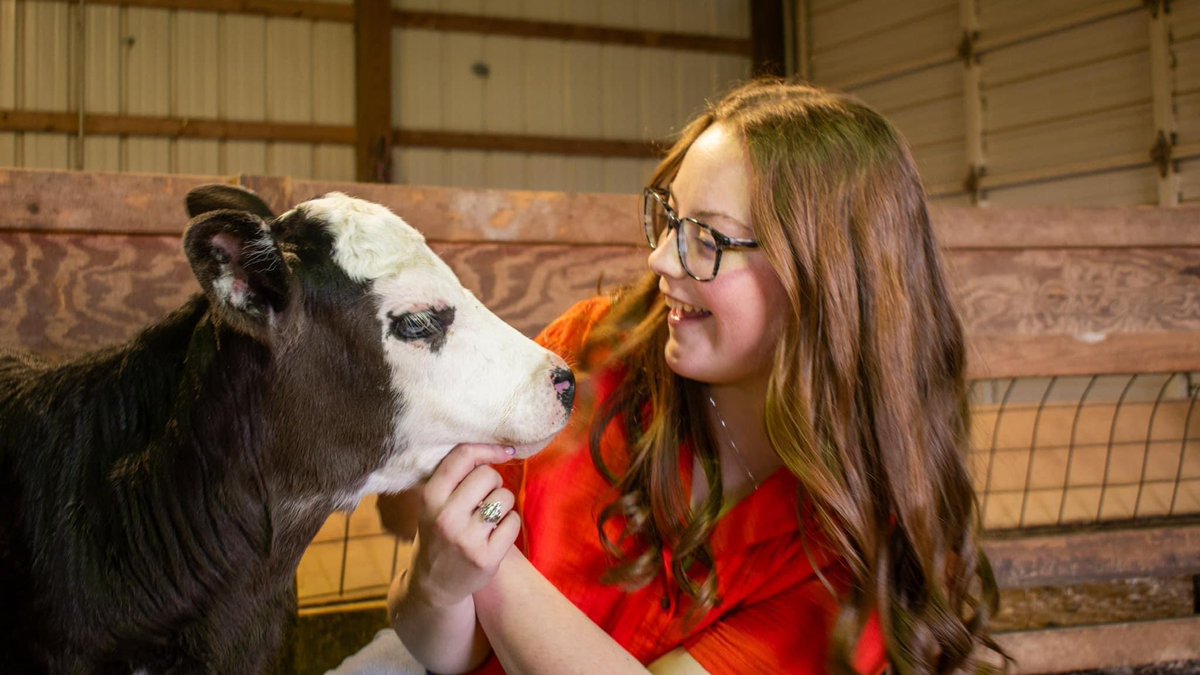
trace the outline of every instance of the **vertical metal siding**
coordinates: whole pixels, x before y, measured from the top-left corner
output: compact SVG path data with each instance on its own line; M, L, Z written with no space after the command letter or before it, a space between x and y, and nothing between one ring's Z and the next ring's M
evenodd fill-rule
M393 71L396 80L394 124L402 128L614 139L657 139L671 136L710 97L749 72L747 58L618 45L602 45L531 38L483 37L404 29L395 31ZM514 153L396 148L397 180L410 183L575 191L638 191L648 176L654 161L617 158L596 158ZM745 0L668 0L604 2L536 0L479 3L426 0L406 0L392 5L401 8L457 12L656 30L746 35L749 7ZM472 72L476 63L488 67L486 77Z
M17 94L17 78L16 65L18 61L17 41L20 34L18 26L18 8L16 0L0 0L0 108L11 109L16 108ZM0 166L14 166L18 164L18 146L19 135L12 132L0 132Z
M0 108L68 113L77 110L75 61L82 62L84 111L99 114L343 125L353 124L353 33L350 25L308 20L135 7L85 6L83 45L73 45L75 2L0 0ZM615 139L658 139L670 136L710 98L748 74L749 59L739 56L526 38L396 29L393 48L394 124L403 128ZM87 136L82 146L82 168L95 170L207 173L263 173L350 180L353 176L353 148L296 143L101 136ZM581 191L637 191L655 163L651 160L498 152L396 148L395 178L404 182ZM749 34L748 0L618 0L602 3L580 0L394 0L394 7L740 37ZM9 133L0 136L0 163L68 169L77 154L73 135ZM487 65L486 76L475 72L476 64Z
M219 117L219 85L217 68L219 45L219 16L212 13L180 11L176 14L175 21L173 92L174 96L173 114L185 119L192 118L214 119ZM220 143L214 140L192 139L180 139L175 144L175 164L172 171L176 173L213 175L220 174Z

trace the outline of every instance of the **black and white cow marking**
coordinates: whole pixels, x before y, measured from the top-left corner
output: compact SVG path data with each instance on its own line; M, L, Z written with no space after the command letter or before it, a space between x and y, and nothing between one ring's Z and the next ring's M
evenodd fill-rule
M566 425L574 382L563 362L499 320L471 295L416 231L383 207L332 192L274 219L261 199L235 188L217 186L196 190L187 199L193 219L185 236L185 251L204 292L124 345L52 366L26 356L0 355L0 662L11 672L259 672L270 668L295 601L292 582L303 549L333 510L351 508L367 493L404 489L428 474L457 442L503 443L531 455Z

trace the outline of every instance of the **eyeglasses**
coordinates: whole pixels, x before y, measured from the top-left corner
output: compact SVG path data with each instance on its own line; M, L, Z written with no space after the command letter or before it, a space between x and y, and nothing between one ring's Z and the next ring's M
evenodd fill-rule
M710 281L717 276L723 250L756 249L759 245L756 240L731 238L703 223L692 218L680 218L669 204L670 192L660 188L646 188L644 192L643 215L644 233L651 248L656 249L665 239L669 230L676 230L676 241L679 258L685 271L694 279L701 282Z

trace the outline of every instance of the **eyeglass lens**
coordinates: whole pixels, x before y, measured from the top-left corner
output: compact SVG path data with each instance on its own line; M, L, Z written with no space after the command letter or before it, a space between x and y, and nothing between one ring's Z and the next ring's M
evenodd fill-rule
M646 194L643 217L646 237L652 248L656 248L666 240L668 230L678 222L679 234L676 241L681 262L687 271L694 277L706 280L714 277L717 263L718 246L710 231L692 219L681 219L675 215L658 195Z

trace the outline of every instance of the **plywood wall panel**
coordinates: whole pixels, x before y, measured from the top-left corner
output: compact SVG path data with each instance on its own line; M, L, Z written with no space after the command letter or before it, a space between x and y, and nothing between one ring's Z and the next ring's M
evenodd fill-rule
M967 167L965 143L961 137L946 142L932 143L911 147L923 182L927 190L945 190L948 185L955 190L959 189L967 174Z
M832 12L814 17L811 34L813 38L811 60L814 77L830 85L841 86L896 65L943 56L951 59L960 37L958 3L942 0L923 0L900 3L881 0L865 0L850 6L842 12Z
M1200 35L1184 40L1178 40L1172 44L1172 52L1176 60L1175 83L1177 96L1200 92Z
M1180 163L1181 183L1181 202L1193 205L1200 204L1200 160L1189 160Z
M858 0L854 2L844 2L825 11L813 11L813 52L821 52L835 46L860 41L867 37L874 38L883 33L892 32L895 27L915 23L931 15L950 11L957 12L957 2L953 0L911 0L907 2L892 2L888 0Z
M1041 23L1068 17L1092 10L1101 2L1114 7L1138 8L1143 4L1138 0L1060 0L1049 2L1043 0L975 0L981 27L990 33L1001 34L1024 30Z
M985 80L992 82L1004 82L1029 79L1047 72L1074 68L1148 48L1147 16L1142 13L1130 13L1090 23L1010 46L985 52L981 59Z
M1154 171L1148 167L1095 173L987 191L986 200L989 204L997 206L1068 205L1083 206L1149 205L1157 203L1157 190Z
M885 114L890 112L928 104L934 101L962 96L963 84L963 67L958 61L946 65L923 69L913 73L850 89L846 92L855 96Z
M1033 126L1018 127L1009 131L989 133L987 137L987 156L989 175L998 176L1050 166L1098 161L1115 156L1148 154L1154 138L1153 117L1150 102L1071 117Z
M1142 103L1150 100L1149 57L1147 51L1116 57L997 86L987 84L989 77L985 74L985 93L987 100L985 126L989 132L1086 114L1095 111Z

